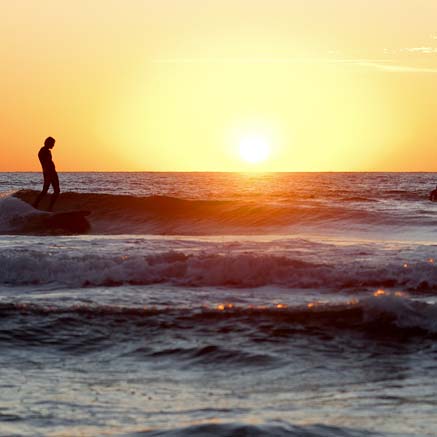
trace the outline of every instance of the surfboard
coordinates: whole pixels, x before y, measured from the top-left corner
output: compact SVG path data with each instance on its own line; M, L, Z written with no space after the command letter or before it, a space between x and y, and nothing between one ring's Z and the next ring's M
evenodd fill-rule
M44 222L48 229L52 230L56 230L69 232L74 233L82 233L87 232L90 228L90 224L86 217L91 214L91 211L85 210L73 210L75 211L58 212L50 213L44 217Z

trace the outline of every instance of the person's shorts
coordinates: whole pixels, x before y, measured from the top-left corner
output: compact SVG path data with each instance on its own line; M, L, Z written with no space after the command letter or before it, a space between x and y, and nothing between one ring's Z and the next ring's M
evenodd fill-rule
M43 190L48 190L51 184L52 186L55 194L60 192L59 179L57 173L55 172L56 173L44 174L44 186Z

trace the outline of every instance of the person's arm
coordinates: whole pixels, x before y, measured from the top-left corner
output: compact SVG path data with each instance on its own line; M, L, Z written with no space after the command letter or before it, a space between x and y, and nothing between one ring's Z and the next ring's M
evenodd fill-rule
M53 173L51 172L56 172L54 163L53 162L50 150L45 150L43 149L41 153L41 157L40 158L42 166L44 172Z
M51 172L56 173L56 170L55 165L53 161L51 152L49 150L48 156L49 154L49 164L50 170Z

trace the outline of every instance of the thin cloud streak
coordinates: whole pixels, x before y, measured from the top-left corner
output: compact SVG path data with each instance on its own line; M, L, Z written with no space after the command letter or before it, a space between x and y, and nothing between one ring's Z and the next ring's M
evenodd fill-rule
M391 62L390 60L378 59L343 59L321 58L163 58L152 60L152 63L172 64L183 63L188 64L192 63L205 64L211 63L222 64L230 63L228 64L287 64L320 64L318 63L327 64L353 64L359 62Z
M351 59L347 58L343 59L317 58L164 58L160 59L155 59L150 62L160 64L317 64L340 65L373 69L385 72L402 73L418 73L437 74L437 68L419 67L395 64L393 59Z
M433 47L413 47L411 48L406 48L401 50L401 51L413 53L430 54L437 54L437 48Z
M401 65L393 65L374 63L370 62L370 63L366 62L364 63L360 62L356 64L365 67L372 68L387 72L404 73L418 73L433 74L437 74L437 68L418 67Z

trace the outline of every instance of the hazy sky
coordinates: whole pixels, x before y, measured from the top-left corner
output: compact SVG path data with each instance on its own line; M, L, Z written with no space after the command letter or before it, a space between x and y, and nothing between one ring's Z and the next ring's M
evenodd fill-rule
M46 136L58 139L53 154L59 171L88 170L146 170L243 171L248 169L277 171L437 170L437 0L52 0L0 0L0 84L1 150L0 171L39 170L36 154ZM241 139L247 136L262 137L271 149L270 159L256 165L243 162L238 150Z

